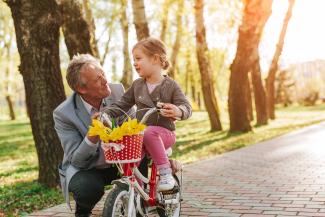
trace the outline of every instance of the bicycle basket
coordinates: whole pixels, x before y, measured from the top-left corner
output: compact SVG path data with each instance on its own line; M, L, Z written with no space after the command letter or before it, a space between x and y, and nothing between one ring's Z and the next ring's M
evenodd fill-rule
M136 134L138 135L125 136L120 140L110 143L106 143L102 146L104 147L105 159L107 163L128 163L137 162L141 160L142 147L143 139L143 134Z

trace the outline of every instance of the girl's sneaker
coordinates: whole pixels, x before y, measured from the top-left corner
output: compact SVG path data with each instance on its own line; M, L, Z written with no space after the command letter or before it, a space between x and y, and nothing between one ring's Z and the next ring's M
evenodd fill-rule
M173 189L175 185L175 179L173 178L171 168L164 168L159 170L160 176L160 177L157 188L159 192L160 191L165 191Z

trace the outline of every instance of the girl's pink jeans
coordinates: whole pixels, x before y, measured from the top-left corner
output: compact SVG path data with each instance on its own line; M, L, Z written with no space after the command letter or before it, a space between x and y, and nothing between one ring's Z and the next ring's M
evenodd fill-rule
M174 132L162 127L158 126L149 126L145 129L144 134L143 142L145 151L145 152L150 153L149 154L156 165L158 170L162 168L170 168L170 163L166 154L165 150L171 147L176 141L176 136Z

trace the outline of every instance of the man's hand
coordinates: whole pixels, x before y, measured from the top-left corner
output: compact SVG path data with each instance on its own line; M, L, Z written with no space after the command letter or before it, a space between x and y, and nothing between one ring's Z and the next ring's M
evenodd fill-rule
M99 136L98 135L96 136L89 136L87 133L87 137L89 141L95 144L97 144L99 140Z
M168 103L164 103L163 106L163 108L160 113L164 116L167 117L176 119L180 119L182 116L182 112L176 105Z
M96 136L89 136L89 134L87 134L87 137L89 141L95 144L99 141L99 137L98 135ZM100 115L101 114L97 112L95 113L91 116L91 120L95 119L99 119L98 118Z

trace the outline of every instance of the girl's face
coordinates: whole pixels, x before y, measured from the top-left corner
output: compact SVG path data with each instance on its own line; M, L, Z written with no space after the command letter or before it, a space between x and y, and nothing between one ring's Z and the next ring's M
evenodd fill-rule
M160 66L157 62L156 58L146 55L141 48L135 48L133 51L133 56L134 64L133 64L139 76L144 78L149 77L154 73L160 69Z

